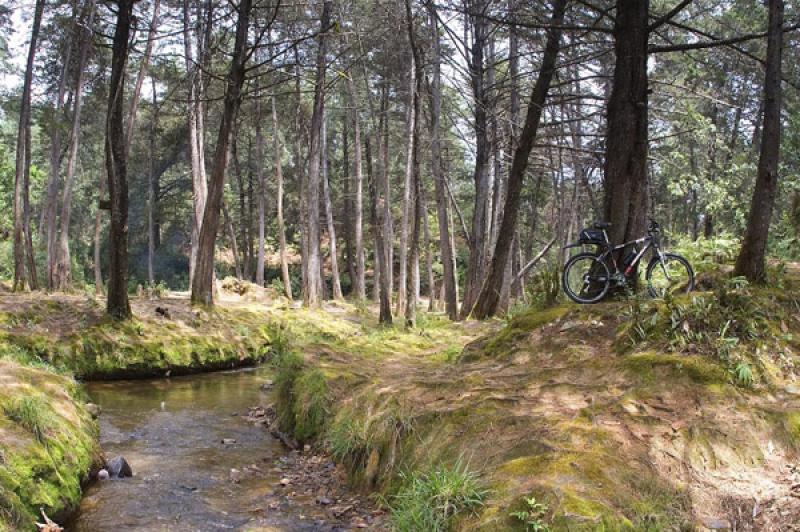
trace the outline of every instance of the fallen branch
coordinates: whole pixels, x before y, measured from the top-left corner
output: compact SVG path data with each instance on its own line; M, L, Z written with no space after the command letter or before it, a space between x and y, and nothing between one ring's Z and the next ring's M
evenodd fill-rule
M556 239L554 236L545 246L532 260L528 262L525 266L515 277L512 282L513 283L519 281L523 276L527 274L530 269L540 261L553 245Z

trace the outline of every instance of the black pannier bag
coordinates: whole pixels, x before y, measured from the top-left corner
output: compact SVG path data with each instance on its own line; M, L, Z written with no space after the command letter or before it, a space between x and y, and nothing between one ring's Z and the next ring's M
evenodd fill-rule
M603 230L595 229L587 229L589 228L581 230L579 237L579 242L582 244L606 244L606 238Z

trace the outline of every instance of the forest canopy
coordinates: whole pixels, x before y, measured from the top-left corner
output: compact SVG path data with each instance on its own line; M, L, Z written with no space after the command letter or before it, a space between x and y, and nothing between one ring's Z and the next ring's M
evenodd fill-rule
M610 223L609 236L615 244L643 236L649 219L659 220L669 243L735 241L737 274L764 283L768 256L800 259L800 13L794 3L777 0L535 0L316 0L114 0L0 0L0 275L16 289L85 290L108 294L108 313L120 319L131 315L127 297L138 288L189 290L194 303L213 304L216 281L235 276L316 307L326 298L376 299L384 323L398 316L411 325L421 297L453 318L498 315L518 301L546 297L548 272L559 269L581 229L599 219Z

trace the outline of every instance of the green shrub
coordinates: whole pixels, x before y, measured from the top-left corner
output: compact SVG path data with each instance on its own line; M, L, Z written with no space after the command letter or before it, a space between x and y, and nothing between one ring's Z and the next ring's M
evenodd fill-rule
M700 273L717 268L721 264L732 264L735 260L740 248L740 240L727 234L709 239L701 238L695 241L691 240L688 236L683 236L676 240L672 246L675 251L685 257L692 265L696 273Z
M269 322L264 329L269 343L269 352L274 357L279 358L291 351L291 337L288 325L283 322L274 321L276 322Z
M286 352L277 355L272 361L276 371L275 382L276 403L277 419L280 430L290 434L294 434L295 424L294 405L295 401L294 388L295 382L302 371L304 364L303 359L295 353L291 352Z
M403 485L390 501L391 517L391 526L395 531L420 531L441 532L449 530L458 514L467 511L473 511L482 506L487 495L487 491L483 486L478 476L467 467L461 460L454 465L439 468L425 472L418 472L402 475Z

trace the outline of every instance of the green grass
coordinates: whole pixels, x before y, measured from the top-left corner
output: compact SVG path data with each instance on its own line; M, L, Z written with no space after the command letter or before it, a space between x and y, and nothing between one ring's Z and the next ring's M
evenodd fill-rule
M443 466L424 472L413 472L402 476L403 483L400 489L390 500L389 505L391 510L390 521L393 530L404 532L420 531L443 532L451 528L459 514L463 512L475 512L483 505L488 493L477 474L471 471L465 463L459 460L455 465Z
M322 371L318 369L306 369L295 380L293 387L294 404L292 409L294 416L294 437L300 441L309 441L315 439L323 432L329 413L328 409L329 397L327 381Z
M53 416L46 403L41 397L37 396L26 395L12 400L3 406L3 411L8 418L17 423L32 433L40 443L45 443L47 438L48 431L54 423Z

